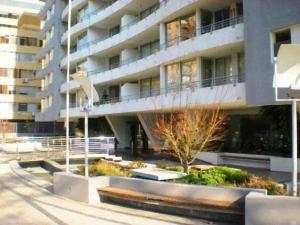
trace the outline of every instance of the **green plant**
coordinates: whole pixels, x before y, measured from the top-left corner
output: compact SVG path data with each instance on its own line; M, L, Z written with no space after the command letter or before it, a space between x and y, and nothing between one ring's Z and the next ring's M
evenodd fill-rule
M176 180L177 181L183 183L195 184L210 185L214 186L225 185L231 185L236 186L238 185L249 181L250 177L248 173L242 170L225 167L214 167L204 171L191 170L189 175L183 178Z
M89 166L89 175L92 176L130 176L127 170L115 164L108 162L104 160L101 160ZM82 176L84 173L84 166L80 166L79 168L79 172Z
M127 166L128 168L133 169L145 168L147 166L141 161L134 161L130 162Z

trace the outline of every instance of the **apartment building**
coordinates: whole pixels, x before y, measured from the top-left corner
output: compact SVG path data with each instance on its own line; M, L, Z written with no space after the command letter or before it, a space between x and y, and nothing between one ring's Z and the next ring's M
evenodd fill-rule
M39 111L40 106L39 101L35 99L35 95L40 89L40 82L35 80L35 73L39 66L35 61L35 55L41 45L36 37L36 32L39 28L40 21L35 15L39 10L41 6L40 2L26 1L1 1L0 4L0 75L0 107L1 133L11 133L13 134L27 132L29 124L31 127L34 120L34 113Z
M153 132L155 113L163 111L165 112L188 105L199 105L220 104L230 116L229 133L224 150L243 152L263 151L264 140L268 139L268 144L275 143L270 137L280 136L280 132L274 130L266 116L276 109L272 85L274 60L281 43L300 43L300 2L296 0L287 1L283 0L265 1L261 0L111 0L74 0L71 7L72 15L70 68L74 76L80 72L89 78L101 98L89 116L93 118L105 118L118 141L120 147L129 147L133 145L135 149L158 149L160 145ZM67 63L66 51L67 47L67 35L68 1L48 0L38 15L46 22L38 36L45 39L43 53L37 55L44 65L38 76L48 85L38 94L43 100L42 111L36 119L43 120L58 120L65 117L65 93L68 88L71 93L71 103L70 116L74 120L84 117L81 108L85 98L76 80L71 80L70 85L65 84ZM285 141L278 151L289 148ZM281 111L290 107L282 105Z

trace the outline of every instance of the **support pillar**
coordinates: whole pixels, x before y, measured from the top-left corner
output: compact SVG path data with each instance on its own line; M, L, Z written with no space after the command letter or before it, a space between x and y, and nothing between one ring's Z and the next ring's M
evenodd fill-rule
M294 99L292 102L292 159L293 163L292 182L292 194L293 196L297 196L297 173L298 169L297 162L297 124L297 101Z
M202 12L200 8L197 8L196 11L196 34L197 36L201 35L202 19Z
M197 85L196 86L200 88L201 86L202 88L202 56L201 58L200 56L196 58L196 68L197 66L196 74L197 78L196 76Z
M166 69L164 65L160 65L160 84L161 94L166 94L167 92L167 78Z
M160 23L160 49L162 49L166 48L167 44L166 46L166 39L167 41L166 36L166 28L165 23Z

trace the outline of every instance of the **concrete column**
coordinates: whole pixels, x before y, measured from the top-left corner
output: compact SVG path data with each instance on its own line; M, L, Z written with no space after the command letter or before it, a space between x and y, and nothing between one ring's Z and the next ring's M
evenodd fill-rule
M196 34L197 36L201 35L202 18L202 12L200 8L197 8L196 11Z
M164 48L165 48L166 40L166 28L165 23L160 23L160 43L161 49Z
M197 57L196 59L196 63L197 71L196 69L197 77L197 79L196 77L198 83L197 84L198 87L201 87L202 85L202 57Z
M125 117L119 116L105 116L113 132L119 143L118 146L121 148L125 148L130 147L130 130Z
M164 65L160 65L160 82L161 94L167 93L166 92L167 82L167 78L166 69Z

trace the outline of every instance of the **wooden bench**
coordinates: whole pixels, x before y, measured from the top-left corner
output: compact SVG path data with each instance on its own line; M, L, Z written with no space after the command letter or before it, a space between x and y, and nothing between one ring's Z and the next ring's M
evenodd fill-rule
M234 222L237 224L243 224L244 216L244 207L242 204L234 202L220 201L206 199L178 198L147 193L145 193L124 189L113 187L104 187L98 189L101 201L130 206L142 209L152 210L155 211L180 215L197 217L202 219L206 219L225 222Z

